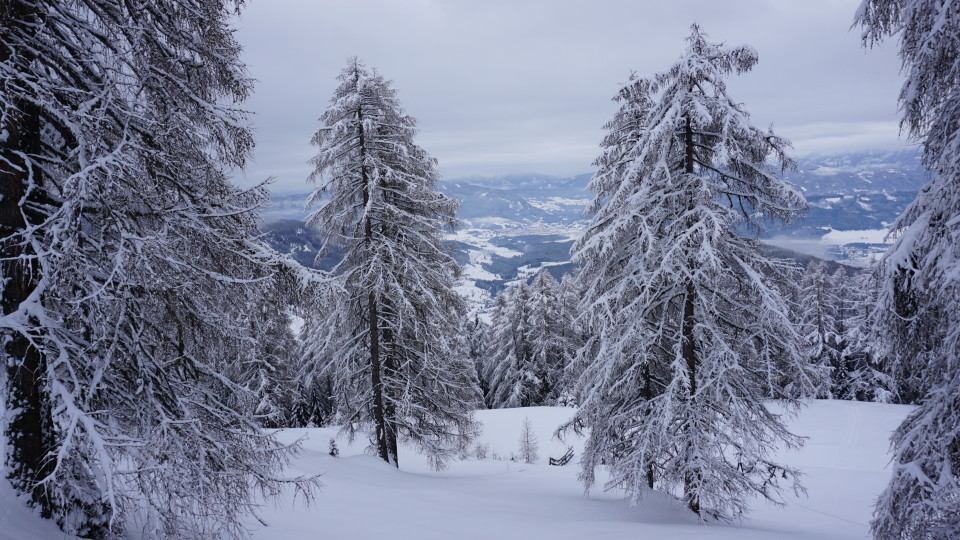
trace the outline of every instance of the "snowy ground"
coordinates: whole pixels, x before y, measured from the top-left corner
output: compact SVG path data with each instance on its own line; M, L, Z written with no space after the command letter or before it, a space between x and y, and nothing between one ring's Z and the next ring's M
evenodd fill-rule
M251 520L256 539L360 539L389 537L395 539L488 539L541 538L553 540L594 538L615 539L866 539L872 503L887 481L887 437L910 409L904 406L816 400L790 423L795 433L810 437L805 449L780 456L783 460L804 470L808 497L791 497L785 509L757 500L752 514L740 527L712 524L703 526L675 501L661 493L647 496L639 507L630 507L619 492L605 492L598 487L586 495L577 479L577 460L565 467L548 466L546 458L562 456L567 445L552 438L553 429L570 417L571 409L542 407L478 412L485 429L478 443L487 447L487 458L455 461L443 472L430 472L425 460L408 447L401 450L399 471L362 452L362 442L350 445L332 429L287 430L282 435L286 440L304 436L304 452L292 468L295 473L320 473L325 486L309 508L289 497L263 508L259 516L270 525L266 528ZM39 520L20 507L3 481L0 496L0 538L50 540L65 538L50 523ZM522 422L529 416L539 440L540 461L529 465L508 460L517 451ZM342 455L338 459L328 456L329 439L335 435ZM579 456L582 439L568 440Z
M522 252L497 245L493 240L518 236L557 236L561 237L557 242L569 241L578 238L589 222L581 221L570 223L519 222L498 218L479 218L466 222L466 226L446 236L446 240L459 242L468 246L469 261L462 266L462 275L455 288L470 304L472 309L480 310L483 317L487 315L483 310L491 304L492 298L488 291L477 286L477 280L492 281L506 280L507 285L531 277L547 266L565 264L568 260L556 261L546 261L534 267L527 265L519 267L517 276L502 276L491 272L485 267L491 264L493 256L508 258L522 256ZM549 204L571 205L571 200L553 197ZM579 204L586 201L574 201Z
M888 237L889 233L888 229L848 230L836 230L832 229L821 237L820 243L827 245L866 244L884 244L888 245L893 242Z

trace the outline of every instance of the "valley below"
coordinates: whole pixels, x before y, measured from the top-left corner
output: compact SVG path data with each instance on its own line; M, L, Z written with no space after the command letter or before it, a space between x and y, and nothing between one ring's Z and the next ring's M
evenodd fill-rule
M584 213L594 194L588 188L591 173L564 178L535 174L441 180L440 187L445 194L460 201L459 218L462 226L447 237L463 270L458 290L475 305L487 305L493 294L513 282L529 279L545 268L558 277L573 269L569 252L575 240L589 226L590 218ZM883 255L891 241L887 231L926 181L926 174L912 149L890 152L868 152L808 156L797 161L797 169L784 175L806 197L810 208L792 224L772 224L758 237L780 253L803 261L813 257L864 268ZM303 265L330 269L340 255L334 251L318 263L314 261L322 242L319 233L304 225L306 193L274 196L271 207L265 209L263 231L267 240L279 251L293 255Z

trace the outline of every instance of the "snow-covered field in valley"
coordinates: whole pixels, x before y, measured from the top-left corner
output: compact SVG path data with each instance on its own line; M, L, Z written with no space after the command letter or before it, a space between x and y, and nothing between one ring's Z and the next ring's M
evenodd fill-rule
M571 416L572 409L546 407L478 411L477 415L485 429L466 460L453 461L445 471L430 471L426 459L407 446L400 451L400 471L363 452L365 441L347 442L332 428L285 430L281 435L286 441L302 437L304 451L290 469L291 474L321 474L324 487L309 507L291 494L262 508L259 516L268 526L250 520L254 538L262 540L367 539L379 538L406 539L616 539L866 539L873 501L888 482L888 435L910 410L905 406L838 401L813 401L788 423L795 433L809 437L804 449L779 456L786 462L803 470L807 496L791 496L783 509L758 499L750 516L739 526L697 523L695 517L666 494L650 494L636 507L631 507L619 491L605 491L598 485L586 495L577 477L583 440L571 434L564 443L552 437L554 430ZM0 538L15 540L60 540L64 537L53 524L33 516L13 497L6 481L0 491ZM510 461L511 454L518 454L523 419L529 418L539 442L539 460L533 464ZM548 457L560 457L570 444L576 452L574 460L564 468L547 465ZM328 455L330 438L335 436L341 455L338 459ZM476 459L477 444L486 448L486 459Z

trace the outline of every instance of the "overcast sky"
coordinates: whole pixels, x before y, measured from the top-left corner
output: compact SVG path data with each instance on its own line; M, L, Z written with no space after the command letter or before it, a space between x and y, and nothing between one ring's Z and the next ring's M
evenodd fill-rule
M773 124L777 133L792 140L797 154L903 147L899 138L896 99L901 79L894 40L868 51L860 46L859 29L849 29L859 0L369 0L252 0L238 21L248 70L257 81L256 93L245 105L253 114L258 146L241 186L276 175L275 192L307 191L308 162L315 150L308 144L349 56L356 55L392 81L407 112L419 120L419 144L439 160L440 172L447 178L532 172L568 176L592 170L604 124L617 108L610 99L632 71L645 75L666 69L681 53L691 22L698 22L713 41L755 46L761 59L752 72L732 79L727 88L734 99L744 102L759 126Z

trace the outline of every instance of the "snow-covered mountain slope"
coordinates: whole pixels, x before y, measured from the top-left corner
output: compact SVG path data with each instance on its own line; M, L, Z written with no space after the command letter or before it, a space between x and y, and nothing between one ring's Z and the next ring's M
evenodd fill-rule
M464 226L452 237L459 262L466 266L461 290L469 297L482 301L509 282L528 278L544 267L558 274L569 269L569 247L590 221L582 213L594 194L586 189L590 173L566 178L530 174L495 177L474 177L440 181L441 189L448 195L461 201L459 216ZM809 255L863 265L886 250L884 238L887 228L903 210L927 179L913 149L892 152L869 152L809 156L798 160L798 170L786 173L786 177L803 191L812 206L804 217L786 226L773 226L762 236L767 243ZM302 262L309 263L315 255L318 239L312 231L305 231L295 223L307 215L302 206L307 194L274 196L274 206L265 213L267 238L281 251L292 253Z
M505 223L547 223L557 225L574 223L583 219L583 210L593 197L586 187L591 175L584 174L569 178L555 178L531 175L526 179L518 179L516 185L510 185L502 178L441 181L440 185L445 194L462 201L458 217L472 227L495 228Z
M851 195L860 193L901 192L917 192L927 180L916 151L911 148L894 151L868 151L838 154L815 154L806 156L797 160L798 170L786 173L785 178L801 188L805 195L827 195L838 194Z
M254 539L368 539L388 537L398 540L497 539L547 539L554 540L659 538L664 540L706 538L721 540L833 540L866 538L873 502L888 481L887 437L911 408L904 406L825 400L812 402L787 424L795 433L808 437L804 449L783 453L777 458L803 470L807 496L788 494L783 509L758 499L741 527L718 524L702 525L672 497L661 493L650 494L633 508L617 489L605 491L600 484L586 494L577 478L583 439L571 434L563 442L552 437L555 429L569 418L573 409L546 407L478 411L484 431L462 460L456 460L443 472L430 471L425 458L409 447L400 448L400 471L363 452L364 441L347 442L332 428L285 430L280 436L287 441L303 438L304 453L290 466L289 474L320 474L325 486L310 507L290 492L258 512L268 527L250 519ZM63 534L22 506L3 481L0 493L0 539L63 540ZM509 460L518 453L521 425L529 417L539 444L539 459L532 465ZM576 452L572 462L563 468L547 465L548 457L560 457L570 444ZM342 454L338 459L328 455L330 438L335 438Z

